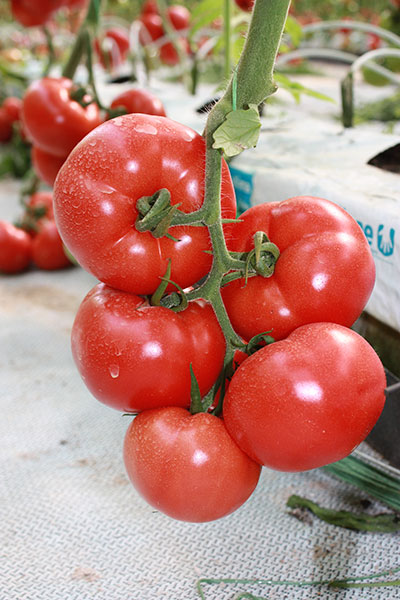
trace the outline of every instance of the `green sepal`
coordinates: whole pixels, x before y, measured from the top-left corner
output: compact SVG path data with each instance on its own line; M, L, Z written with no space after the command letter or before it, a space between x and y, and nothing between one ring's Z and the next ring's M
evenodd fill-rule
M212 147L215 149L221 149L227 157L232 157L240 154L243 150L257 146L261 124L258 108L256 104L251 104L248 109L234 110L227 114L225 121L216 129L213 136L214 142Z
M192 367L192 363L190 363L191 390L190 414L194 414L204 412L201 396L200 389L195 375Z

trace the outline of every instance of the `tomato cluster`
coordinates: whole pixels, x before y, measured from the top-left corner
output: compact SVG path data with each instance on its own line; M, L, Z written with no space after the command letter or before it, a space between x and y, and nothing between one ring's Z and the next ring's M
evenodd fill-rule
M145 46L163 38L166 34L161 16L157 4L154 0L149 0L143 4L142 10L139 18L141 25L140 36L140 42ZM185 31L190 25L190 12L185 6L179 5L172 5L167 8L166 16L175 32ZM171 41L167 41L159 46L159 52L160 60L164 63L172 66L179 63L179 55L174 45ZM189 52L189 46L187 37L183 34L176 38L175 43L180 45L182 52Z
M221 327L214 302L189 297L188 306L179 312L160 304L156 291L169 268L167 291L194 286L197 290L213 264L209 229L195 224L169 226L166 234L157 232L158 225L143 230L143 205L158 208L162 190L169 190L170 204L185 214L199 210L204 202L205 141L198 133L165 117L131 114L109 120L90 132L70 154L57 176L54 192L55 217L63 240L81 265L100 280L83 300L72 327L72 354L86 386L98 400L122 412L137 413L126 433L123 452L127 472L134 486L153 507L177 519L199 522L217 519L238 509L256 489L262 465L279 470L297 471L315 468L346 456L365 438L379 416L384 404L385 375L381 362L369 344L349 327L363 310L376 276L369 246L357 223L342 209L326 200L306 196L254 207L237 221L224 224L225 243L234 256L247 256L252 269L253 239L260 231L271 240L258 250L257 268L270 262L270 242L280 247L274 273L265 276L254 270L222 287L222 298L235 329L248 342L253 335L269 332L272 341L248 357L242 352L235 372L229 374L225 399L216 382L224 381L227 371L224 365L229 338ZM231 221L236 212L235 197L228 168L222 160L221 215ZM215 389L216 395L210 409L195 410L193 399ZM222 417L214 408L219 397L223 402Z
M45 270L57 270L71 265L71 261L66 253L54 219L52 197L52 192L36 192L30 196L25 205L24 212L17 226L5 221L0 221L0 272L8 274L20 273L26 269L32 264L37 268Z

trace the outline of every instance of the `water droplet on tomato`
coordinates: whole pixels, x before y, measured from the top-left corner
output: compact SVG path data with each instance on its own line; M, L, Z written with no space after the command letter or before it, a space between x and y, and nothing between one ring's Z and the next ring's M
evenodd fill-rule
M119 376L119 366L115 364L111 365L110 364L109 370L110 376L115 379L116 378Z

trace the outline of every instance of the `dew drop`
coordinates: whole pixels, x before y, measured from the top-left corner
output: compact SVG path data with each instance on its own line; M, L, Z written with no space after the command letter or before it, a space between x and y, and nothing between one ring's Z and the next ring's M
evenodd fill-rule
M114 379L118 377L119 375L119 366L115 364L111 365L110 364L109 370L110 376Z

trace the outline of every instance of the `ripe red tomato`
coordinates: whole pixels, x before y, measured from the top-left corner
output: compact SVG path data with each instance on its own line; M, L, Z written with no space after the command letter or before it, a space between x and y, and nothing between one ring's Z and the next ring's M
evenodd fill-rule
M167 15L174 29L179 30L187 29L190 25L190 12L185 6L179 5L173 5L167 8Z
M159 54L161 62L167 65L173 66L179 63L180 59L179 53L175 47L172 42L167 42L159 48ZM182 53L189 54L190 50L189 44L186 38L180 38L175 41L180 46Z
M258 276L249 279L246 286L243 279L234 281L223 289L223 298L234 328L246 340L259 333L268 331L276 339L282 339L297 327L306 323L322 321L331 321L350 327L361 313L372 291L375 279L375 266L368 243L360 227L350 215L333 203L323 199L308 197L296 197L285 201L254 206L241 215L241 222L229 226L229 233L232 239L228 244L230 250L250 251L255 231L264 231L281 252L276 264L274 274L269 278Z
M164 35L164 31L161 16L155 13L145 13L140 18L141 24L141 28L139 34L139 40L142 45L146 45L155 41L160 38Z
M58 174L54 189L55 214L60 233L66 245L79 263L101 281L115 288L138 294L150 294L157 288L168 267L168 260L171 259L171 280L185 288L200 280L210 269L211 255L205 252L211 249L208 231L205 227L185 226L172 227L169 231L175 240L164 237L156 239L150 232L138 232L135 227L137 215L136 203L139 198L152 195L163 187L170 191L172 204L180 203L180 211L191 212L201 207L204 193L205 143L203 138L190 128L164 117L139 114L129 114L107 121L90 133L72 152ZM236 210L235 194L227 165L223 161L222 174L222 215L226 218L234 218Z
M49 220L54 220L53 201L53 196L52 192L48 191L40 191L31 195L28 200L27 203L28 210L39 210L42 214L42 218L45 218Z
M9 96L3 101L2 108L6 111L10 118L11 122L19 121L21 113L22 107L22 101L19 97Z
M2 107L0 107L0 143L7 143L12 137L13 132L12 121L7 111Z
M124 62L128 54L130 46L129 36L127 31L120 27L114 27L106 30L104 37L104 49L98 39L95 40L95 50L103 67L112 69L117 67ZM106 46L111 43L111 48Z
M244 11L249 12L251 12L254 4L254 0L235 0L236 5L241 9Z
M133 420L126 433L123 451L125 465L129 478L136 489L150 505L169 516L179 520L194 522L204 522L216 520L237 510L249 497L257 485L261 467L245 455L228 434L222 420L210 414L202 413L191 415L185 409L177 407L168 407L143 412Z
M130 89L118 95L111 103L111 108L124 107L128 113L140 113L163 116L167 116L163 104L160 99L145 89Z
M11 9L13 17L21 24L26 27L29 27L43 25L51 18L52 14L64 4L64 0L11 0Z
M69 258L65 254L62 242L57 229L56 223L52 220L45 220L40 223L39 229L32 241L32 261L39 269L46 270L56 270L64 268L71 265Z
M156 1L154 0L147 0L143 3L142 7L141 12L142 15L149 14L159 14L158 6Z
M99 109L95 103L91 103L87 107L83 107L77 102L71 99L70 95L74 88L74 84L70 79L62 77L58 78L46 77L35 81L29 86L24 96L22 114L25 129L33 144L46 152L61 157L65 157L83 137L102 122Z
M0 223L0 272L10 274L19 273L27 268L31 259L31 239L28 233L8 222L1 220Z
M66 157L62 157L51 154L42 150L36 146L32 146L31 154L31 158L34 169L39 178L50 186L53 186L55 180L59 170L65 161Z
M72 330L72 352L79 371L91 393L100 401L120 411L134 412L156 407L173 405L187 407L190 403L190 362L196 376L202 395L206 394L217 378L223 366L225 343L221 329L210 305L201 300L191 302L184 311L177 313L164 307L150 306L144 299L132 294L113 289L103 284L98 284L89 293L83 301L77 313Z
M383 367L375 352L366 340L350 329L331 323L313 323L298 328L287 339L268 345L245 360L233 375L225 399L223 413L227 429L238 444L248 455L261 464L277 470L290 471L299 471L311 469L342 459L353 451L366 437L376 422L384 406L386 381Z

